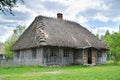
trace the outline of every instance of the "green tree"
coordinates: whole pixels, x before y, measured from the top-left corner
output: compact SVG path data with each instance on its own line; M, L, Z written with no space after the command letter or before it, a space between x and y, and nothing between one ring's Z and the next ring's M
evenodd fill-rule
M109 37L110 33L109 30L106 30L106 32L104 36L103 37L103 42L104 40L105 39L106 39L108 35ZM111 60L111 56L112 58L111 53L110 51L109 51L106 52L107 56L107 60Z
M109 30L107 30L104 37L106 37L107 35L111 35L110 34Z
M112 33L114 34L107 35L104 40L109 46L110 47L110 51L112 55L112 59L114 60L114 63L118 63L120 60L120 33Z
M12 12L12 8L15 7L18 0L0 0L0 13L2 13L6 14L6 12L8 12L13 15L14 15ZM19 0L22 1L23 3L23 0Z
M5 48L5 55L6 59L12 59L13 57L13 53L10 49L11 47L21 35L24 31L25 30L25 26L22 26L20 25L16 27L17 28L13 30L13 34L6 40L4 44Z
M96 36L99 40L99 34L97 32Z

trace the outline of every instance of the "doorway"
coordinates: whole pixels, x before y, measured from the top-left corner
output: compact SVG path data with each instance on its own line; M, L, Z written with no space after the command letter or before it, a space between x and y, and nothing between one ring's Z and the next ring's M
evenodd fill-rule
M92 50L90 49L87 50L88 60L88 64L92 64Z

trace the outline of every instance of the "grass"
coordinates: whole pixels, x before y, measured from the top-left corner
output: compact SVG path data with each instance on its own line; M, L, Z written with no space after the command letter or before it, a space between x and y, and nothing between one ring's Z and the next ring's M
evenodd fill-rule
M74 66L58 67L53 67L55 68L47 67L41 67L37 66L33 67L28 67L12 68L0 68L0 80L120 80L120 65L106 64L108 65L100 65L91 67L83 66Z

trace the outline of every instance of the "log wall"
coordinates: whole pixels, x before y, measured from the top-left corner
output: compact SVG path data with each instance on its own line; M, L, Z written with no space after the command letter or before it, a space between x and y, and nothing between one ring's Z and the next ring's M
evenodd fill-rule
M75 50L74 53L74 64L83 64L83 51L85 50Z
M40 48L35 48L36 52L36 56L37 57L33 58L32 49L20 50L19 53L19 59L18 56L18 51L15 51L14 54L14 62L16 62L21 63L25 65L39 65L43 66L56 65L60 66L64 65L79 64L88 65L88 53L87 49L79 50L74 49L70 48L53 47L42 47ZM92 51L92 65L95 65L96 63L105 64L106 62L106 56L105 51L98 51L95 49L91 49ZM69 53L69 55L68 56L64 56L64 49L67 49ZM55 48L54 50L56 51L55 55L51 55L51 48Z
M25 65L42 65L42 54L43 52L42 52L43 51L42 48L37 48L37 49L35 49L36 50L36 58L34 58L32 57L32 49L25 49L25 50L21 50L19 51L19 58L18 58L18 51L16 51L14 52L14 58L13 58L14 62L18 62ZM32 62L33 61L33 62ZM32 63L32 64L31 64Z
M56 52L56 55L52 56L51 55L51 49L50 51L51 47L44 47L44 48L43 52L44 50L43 54L44 56L43 60L44 58L43 62L44 60L43 64L46 65L68 65L73 64L73 49L69 49L69 56L65 57L63 53L64 53L63 50L64 49L66 48L55 48Z

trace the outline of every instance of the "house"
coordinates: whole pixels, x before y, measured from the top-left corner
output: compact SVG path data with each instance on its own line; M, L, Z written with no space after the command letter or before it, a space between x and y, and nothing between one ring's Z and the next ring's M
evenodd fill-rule
M5 55L3 54L5 54L4 50L4 46L1 42L0 44L0 60L4 60L5 59Z
M97 38L88 30L79 24L75 22L64 20L63 19L63 14L59 13L57 14L57 18L58 19L49 17L41 16L37 16L33 22L31 24L16 42L12 47L11 50L15 51L14 52L14 61L18 61L30 65L32 64L37 65L47 66L52 65L56 65L60 66L65 65L79 64L84 65L90 65L88 64L94 65L98 63L103 64L107 63L106 62L106 51L109 50L109 47L104 43ZM29 61L31 62L26 62ZM35 61L37 62L32 62Z

